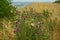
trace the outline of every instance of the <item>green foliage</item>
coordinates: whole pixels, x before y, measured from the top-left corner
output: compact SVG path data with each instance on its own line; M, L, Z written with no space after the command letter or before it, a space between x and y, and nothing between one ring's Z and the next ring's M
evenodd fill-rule
M0 18L11 18L15 16L15 8L12 6L10 1L8 0L1 0L0 3Z
M60 0L57 0L53 3L60 3Z
M53 14L47 10L44 10L42 14L43 14L43 17L47 19L48 18Z

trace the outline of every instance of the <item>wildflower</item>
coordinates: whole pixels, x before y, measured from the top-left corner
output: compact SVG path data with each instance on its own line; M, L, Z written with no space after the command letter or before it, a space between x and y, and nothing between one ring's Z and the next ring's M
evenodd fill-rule
M33 23L29 24L33 27L36 25Z
M16 25L20 24L18 23L20 22L16 22Z
M16 27L18 27L19 23L19 19L16 23Z
M13 31L15 32L13 33L18 33L19 31L19 29L17 29Z

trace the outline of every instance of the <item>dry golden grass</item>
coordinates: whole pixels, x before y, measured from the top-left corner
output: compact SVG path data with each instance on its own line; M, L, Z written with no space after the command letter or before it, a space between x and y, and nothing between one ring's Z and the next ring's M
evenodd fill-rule
M15 36L15 34L14 31L13 33L14 29L12 26L12 22L10 21L8 21L4 19L2 22L3 26L3 29L0 30L0 40L14 40Z
M53 14L53 19L54 17L58 17L59 13L60 14L59 10L60 12L60 4L54 3L33 3L31 4L26 6L22 8L22 10L19 10L23 12L23 10L24 10L30 11L30 8L33 8L33 11L36 13L42 13L44 11L42 10L47 10ZM27 9L25 9L25 8L26 8Z

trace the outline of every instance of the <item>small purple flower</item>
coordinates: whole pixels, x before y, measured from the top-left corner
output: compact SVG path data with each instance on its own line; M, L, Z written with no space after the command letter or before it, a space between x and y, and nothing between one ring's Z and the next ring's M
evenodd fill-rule
M16 22L16 26L18 26L18 24L20 23Z
M18 24L18 22L15 23Z
M19 18L15 24L16 24L17 27L20 23L20 21Z
M19 23L19 21L17 21L16 24L17 26Z
M19 31L19 29L17 29L13 31L15 32L13 33L18 33Z

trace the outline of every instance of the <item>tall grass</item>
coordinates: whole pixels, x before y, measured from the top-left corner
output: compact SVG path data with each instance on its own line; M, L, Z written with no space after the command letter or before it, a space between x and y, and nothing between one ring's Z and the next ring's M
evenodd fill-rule
M25 10L22 10L22 12L21 11L16 11L16 17L10 20L7 20L5 19L2 21L2 23L0 24L0 31L1 33L0 33L0 38L1 40L55 40L56 39L57 40L57 38L54 36L55 34L54 33L56 33L57 31L56 31L57 29L56 28L57 28L57 24L59 23L57 21L56 19L52 19L52 17L53 16L51 12L49 12L48 10L43 10L43 12L40 13L36 13L33 11L33 8L29 8L30 11L28 11L26 10L27 8L25 8ZM56 35L58 35L56 34ZM60 26L60 25L59 25ZM59 33L59 32L58 32ZM3 37L2 37L3 36Z

